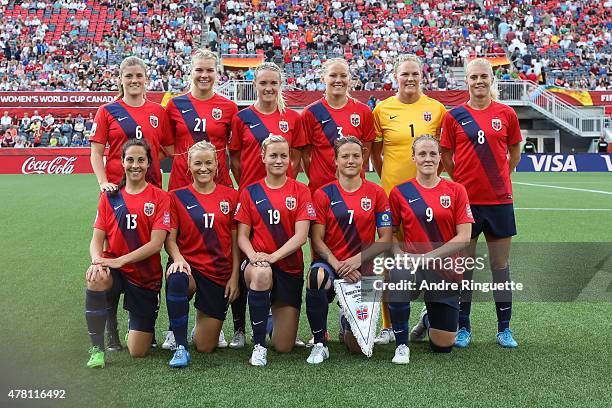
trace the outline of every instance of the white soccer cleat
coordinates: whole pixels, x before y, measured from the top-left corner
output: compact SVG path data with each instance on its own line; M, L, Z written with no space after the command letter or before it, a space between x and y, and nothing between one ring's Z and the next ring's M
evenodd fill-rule
M388 329L382 329L379 335L375 338L374 343L378 345L384 345L388 344L393 341L395 341L395 336L391 328Z
M427 308L423 306L418 323L414 326L409 335L410 342L422 342L426 340L427 336L427 329L423 321L424 317L427 313Z
M246 339L245 335L242 331L238 331L236 332L235 332L233 337L229 344L229 348L235 349L244 348L246 343Z
M166 332L166 335L164 341L162 345L162 349L167 350L175 350L176 348L176 342L173 331L172 332L171 330Z
M220 348L227 348L228 346L228 342L225 340L224 333L223 331L220 331L218 341L217 347Z
M251 357L249 360L249 364L253 366L263 366L267 365L267 349L264 347L258 344L256 344L253 349Z
M409 359L410 353L409 348L407 345L401 344L396 348L394 358L393 356L392 362L396 364L407 364L409 363Z
M312 364L320 364L325 360L329 358L329 352L328 347L324 346L323 343L318 343L314 345L309 357L307 359L307 363Z

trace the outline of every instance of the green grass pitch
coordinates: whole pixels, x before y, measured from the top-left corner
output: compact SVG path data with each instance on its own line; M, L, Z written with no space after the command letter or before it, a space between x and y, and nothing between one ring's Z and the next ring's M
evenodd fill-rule
M433 355L425 343L411 346L411 363L407 366L396 366L391 363L395 345L376 347L372 358L350 356L336 340L330 344L331 359L316 367L305 363L309 351L301 348L286 356L269 351L267 368L252 368L247 363L251 348L218 351L207 356L192 351L192 363L188 369L172 370L166 365L172 353L155 349L147 359L132 360L126 351L108 356L105 370L85 369L89 341L84 316L84 275L88 262L88 248L97 199L94 175L30 176L0 176L0 246L2 250L0 297L2 316L0 328L1 384L0 406L24 406L6 396L11 389L66 389L66 399L53 401L31 400L28 406L223 407L249 406L266 407L320 406L355 407L386 406L611 406L612 350L612 304L608 301L584 302L515 302L512 326L520 347L515 350L500 349L495 342L496 323L493 303L475 303L473 309L473 343L468 350L455 350L449 355ZM519 232L516 242L612 242L612 194L545 187L541 185L612 192L612 181L609 174L521 174L514 174L516 215ZM168 321L163 301L157 325L157 340L161 340ZM303 305L299 336L306 341L311 337ZM334 339L338 324L335 305L330 309L329 327ZM599 278L612 290L612 272ZM126 331L126 312L120 312L121 333ZM411 325L416 321L420 305L412 308ZM224 328L227 338L232 334L230 318ZM564 211L560 209L601 209L605 211ZM530 267L514 263L513 268Z

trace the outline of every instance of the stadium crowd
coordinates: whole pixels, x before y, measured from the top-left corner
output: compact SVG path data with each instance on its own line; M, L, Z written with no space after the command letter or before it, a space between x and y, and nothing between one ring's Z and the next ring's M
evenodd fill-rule
M345 3L338 1L204 1L190 0L183 2L110 1L46 0L18 2L3 0L0 4L0 45L3 50L0 61L0 91L35 90L116 90L117 84L113 81L119 60L130 54L141 56L151 68L149 90L180 91L185 89L188 75L186 62L193 49L206 44L222 54L263 54L270 60L283 64L288 84L306 90L323 90L318 71L322 62L331 57L346 57L356 76L353 89L397 89L390 62L398 53L411 52L424 58L425 89L454 89L458 84L449 67L462 65L467 57L487 55L508 55L512 65L498 74L505 78L535 79L541 83L575 88L610 89L609 76L612 46L610 13L612 2L587 0L555 1L526 0L515 2L497 0L423 1L379 1L361 0ZM220 78L221 82L233 78L248 78L248 73L230 71Z

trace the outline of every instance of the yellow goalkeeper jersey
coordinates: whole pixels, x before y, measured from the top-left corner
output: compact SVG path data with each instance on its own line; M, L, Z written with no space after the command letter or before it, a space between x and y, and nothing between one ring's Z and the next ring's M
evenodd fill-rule
M440 128L446 109L443 104L423 94L416 103L409 104L401 103L395 95L386 99L377 105L373 112L376 137L375 142L383 142L383 162L381 178L383 187L388 196L393 187L416 176L416 167L412 159L412 144L415 138L424 134L429 134L439 139L440 135Z

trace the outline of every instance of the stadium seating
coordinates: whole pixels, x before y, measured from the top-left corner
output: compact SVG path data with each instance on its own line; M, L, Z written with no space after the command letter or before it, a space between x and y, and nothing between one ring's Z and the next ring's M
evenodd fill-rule
M412 52L424 58L425 89L450 89L457 85L449 68L463 65L466 58L478 55L498 55L510 58L514 76L534 74L541 83L578 88L611 89L609 77L612 46L612 1L577 0L565 1L522 0L518 2L503 0L466 0L454 1L412 0L384 1L357 0L353 2L283 0L210 2L165 0L158 2L72 0L4 1L0 8L2 19L0 26L0 91L31 90L115 90L116 84L112 79L122 58L130 54L141 55L151 67L150 89L155 90L179 90L186 86L188 58L193 49L212 40L211 47L223 53L260 54L285 66L289 84L304 89L319 89L317 68L326 58L343 57L349 61L357 77L355 89L396 88L396 84L391 74L394 56L402 52Z

